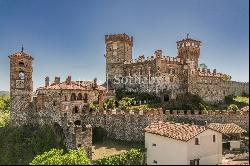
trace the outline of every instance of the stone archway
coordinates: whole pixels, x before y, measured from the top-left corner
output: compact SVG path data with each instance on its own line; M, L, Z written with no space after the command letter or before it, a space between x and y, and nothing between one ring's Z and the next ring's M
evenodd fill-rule
M100 127L94 127L92 130L92 142L95 143L102 142L106 139L107 135L107 132L104 128Z

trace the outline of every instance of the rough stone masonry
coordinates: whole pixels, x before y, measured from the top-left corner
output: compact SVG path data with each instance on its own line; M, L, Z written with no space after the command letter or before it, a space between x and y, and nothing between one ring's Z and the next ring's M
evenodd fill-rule
M86 149L88 155L91 159L92 153L92 128L100 127L106 130L109 138L131 141L144 141L144 128L152 122L166 119L166 117L174 115L164 114L163 109L139 110L103 110L103 103L107 93L107 89L97 84L97 80L89 81L73 81L70 75L65 81L61 81L60 77L55 77L54 81L50 84L50 78L46 76L44 85L36 90L33 96L33 82L32 75L33 69L32 65L34 58L22 50L9 56L10 62L10 96L11 118L12 124L19 126L25 124L49 124L60 127L65 135L67 147L72 149L82 146ZM164 84L165 89L159 93L165 100L187 91L199 95L204 99L210 101L218 101L224 98L225 95L233 94L248 93L248 83L241 83L230 81L225 81L222 74L198 68L198 60L200 53L200 41L187 38L177 42L178 56L175 58L163 56L161 50L157 50L154 56L146 59L142 55L136 60L132 60L132 54L133 38L125 34L105 35L106 51L106 68L108 76L108 80L111 82L115 75L119 74L123 76L140 75L146 76L150 79L152 74L161 77L166 80ZM91 110L89 105L93 103L99 104L99 111ZM139 89L155 89L156 84L139 87ZM138 85L125 87L128 88L138 88ZM209 121L213 122L213 118Z

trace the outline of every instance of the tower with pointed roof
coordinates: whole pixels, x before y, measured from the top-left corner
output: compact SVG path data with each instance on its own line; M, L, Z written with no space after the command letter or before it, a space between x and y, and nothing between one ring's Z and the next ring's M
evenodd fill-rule
M33 59L31 56L24 52L23 48L22 46L22 50L9 56L10 62L10 95L11 119L12 119L14 123L19 124L25 123L25 121L26 117L24 116L26 111L27 111L32 99L33 86L32 75L33 69L32 67Z

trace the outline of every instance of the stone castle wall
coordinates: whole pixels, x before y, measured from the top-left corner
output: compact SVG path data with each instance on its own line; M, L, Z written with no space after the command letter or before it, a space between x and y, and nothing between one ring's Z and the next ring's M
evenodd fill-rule
M225 96L232 95L242 95L243 92L247 94L249 94L249 83L238 82L234 81L225 81L217 78L211 77L208 76L204 77L199 76L197 82L190 85L189 86L189 92L193 94L199 95L203 100L210 102L219 102L224 100Z
M165 120L169 121L173 121L181 123L192 123L192 122L199 125L204 125L206 120L208 124L209 123L235 123L249 132L249 112L244 112L240 110L238 110L235 112L229 112L226 110L215 110L217 111L210 110L209 109L208 114L203 113L203 111L195 110L197 111L186 110L188 111L182 110L175 110L171 111L166 109L165 114L166 118Z
M112 139L123 140L128 141L143 142L144 140L144 128L154 121L163 121L164 118L162 109L153 109L149 111L130 111L125 112L120 110L113 111L109 110L102 112L98 112L86 113L83 117L82 119L84 124L90 124L93 128L97 127L101 127L107 131L107 136Z

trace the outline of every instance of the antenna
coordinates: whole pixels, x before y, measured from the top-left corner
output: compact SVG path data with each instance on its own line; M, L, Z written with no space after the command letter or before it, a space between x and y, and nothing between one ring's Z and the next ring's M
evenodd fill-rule
M22 44L21 51L22 53L24 49L23 45Z

